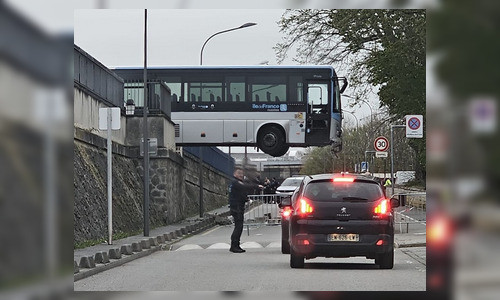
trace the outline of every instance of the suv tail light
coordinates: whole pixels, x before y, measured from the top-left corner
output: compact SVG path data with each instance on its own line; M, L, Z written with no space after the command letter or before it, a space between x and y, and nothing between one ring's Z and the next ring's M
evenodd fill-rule
M432 247L443 248L447 246L451 243L453 235L453 231L452 224L451 220L444 214L440 213L433 215L428 218L427 232L427 236L429 241L429 245Z
M299 207L298 211L301 215L305 215L309 214L313 212L313 208L310 204L310 200L304 197L299 200Z
M282 214L282 215L284 218L288 218L291 214L292 210L291 211L291 207L287 206L283 209Z
M374 213L378 215L385 215L389 213L390 211L390 203L387 199L383 199L379 201L378 204L374 209Z

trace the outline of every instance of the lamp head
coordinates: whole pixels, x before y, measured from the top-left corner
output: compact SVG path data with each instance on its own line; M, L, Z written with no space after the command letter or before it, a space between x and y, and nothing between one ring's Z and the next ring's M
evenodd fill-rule
M244 28L252 26L257 25L257 23L246 23L242 25L238 28Z

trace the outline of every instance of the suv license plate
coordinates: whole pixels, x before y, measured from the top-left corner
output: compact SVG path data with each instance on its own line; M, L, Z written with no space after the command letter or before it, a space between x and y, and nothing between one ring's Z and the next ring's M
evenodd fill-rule
M358 242L359 240L359 235L357 234L330 234L327 236L327 240L331 242L343 241L352 242Z

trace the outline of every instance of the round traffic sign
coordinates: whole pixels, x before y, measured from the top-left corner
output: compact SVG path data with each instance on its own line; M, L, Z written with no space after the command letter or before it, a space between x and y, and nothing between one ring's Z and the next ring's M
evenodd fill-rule
M421 124L420 125L420 120L418 118L414 117L413 117L409 119L408 123L408 127L413 130L415 130L419 129Z
M374 147L376 151L386 151L389 147L389 143L388 139L382 136L378 137L377 137L374 142Z

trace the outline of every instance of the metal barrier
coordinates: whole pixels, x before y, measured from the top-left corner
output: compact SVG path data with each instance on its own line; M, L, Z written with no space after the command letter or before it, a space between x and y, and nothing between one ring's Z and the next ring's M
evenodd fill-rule
M273 225L277 225L281 224L281 220L280 209L278 205L282 198L287 196L279 194L264 194L260 195L247 195L248 200L244 215L244 225L247 229L247 233L249 236L249 227L252 226Z
M399 225L400 233L403 233L403 226L406 225L406 233L408 233L410 224L415 224L426 225L426 192L404 192L394 194L393 197L399 198L400 202L400 207L395 210L395 224Z

